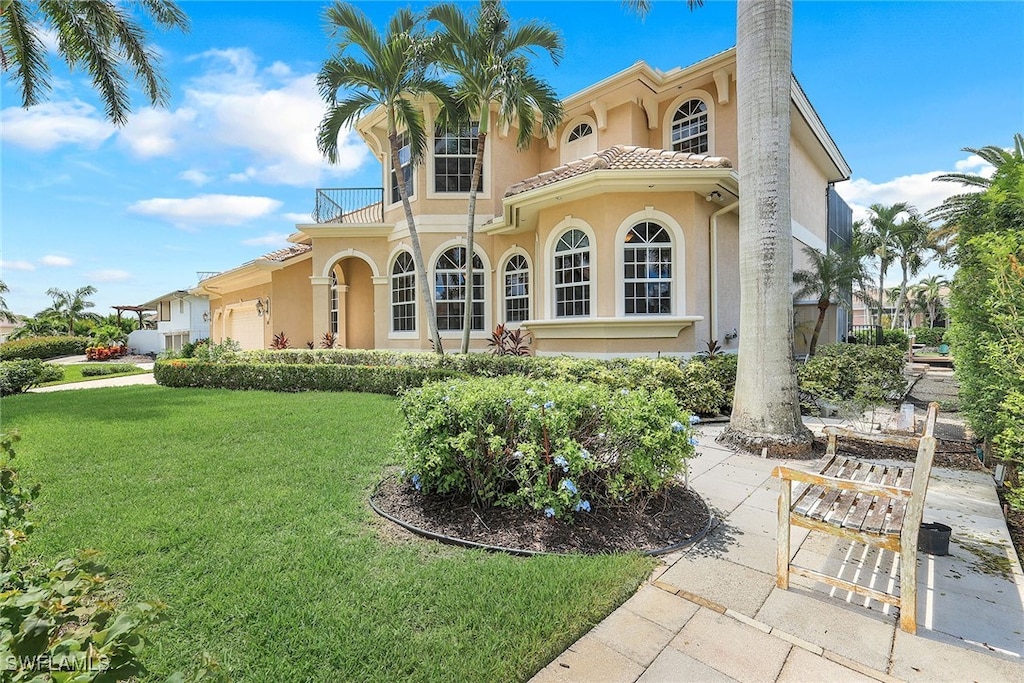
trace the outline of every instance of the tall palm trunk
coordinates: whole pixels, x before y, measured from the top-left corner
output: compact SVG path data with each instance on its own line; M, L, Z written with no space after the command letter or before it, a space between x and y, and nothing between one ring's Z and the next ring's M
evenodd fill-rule
M792 73L792 0L739 0L737 12L737 91L740 188L740 250L741 330L736 390L730 426L721 438L746 449L759 450L764 446L777 455L807 451L812 439L800 416L793 348L793 307L790 289L793 268L790 181L790 112Z
M884 277L890 263L884 258L880 258L880 269L878 285L878 318L877 323L881 328L884 312L884 303L885 299L884 284Z
M473 296L473 260L475 237L475 217L478 188L481 177L487 133L485 126L489 124L487 117L481 114L477 139L478 145L471 180L468 204L468 210L466 236L466 264L465 268L466 276L465 303L461 352L465 355L469 350L472 316ZM483 104L484 108L488 106L487 102Z
M819 299L817 306L819 313L810 342L808 352L808 356L814 356L817 345L824 322L826 318L827 311L831 304L830 299L826 297Z
M909 277L908 272L908 268L905 262L901 262L902 277L896 304L894 309L903 313L905 327L909 316L906 308L909 308L909 300L907 296L908 281ZM895 314L891 322L890 329L896 329L897 320Z
M433 291L428 280L426 267L404 178L401 174L401 167L397 131L392 123L389 127L389 139L392 168L408 226L413 257L422 301L426 311L429 333L436 353L443 355L443 349L437 326L436 313L433 298Z

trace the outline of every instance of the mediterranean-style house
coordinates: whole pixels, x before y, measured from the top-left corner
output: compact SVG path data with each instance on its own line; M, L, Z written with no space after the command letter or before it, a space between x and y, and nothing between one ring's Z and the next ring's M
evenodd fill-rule
M483 350L490 332L501 322L530 331L534 353L604 357L696 353L714 339L726 350L735 350L739 326L737 120L734 48L693 65L664 72L640 62L564 99L565 117L556 132L519 152L514 131L496 127L489 132L478 199L473 284L472 349ZM406 182L434 292L439 326L447 350L458 346L463 318L466 210L476 143L475 130L447 130L435 125L436 106L425 104L427 130L434 132L423 161L412 167L406 148L399 151L402 168L391 169L384 114L379 110L361 120L356 129L383 165L383 188L319 189L312 223L297 225L290 246L205 280L192 292L209 296L213 339L233 338L245 348L265 348L283 331L293 347L320 342L327 331L336 335L337 347L427 350L431 345L415 277L408 230L396 183ZM823 250L850 237L852 213L831 186L850 177L850 169L796 80L791 87L792 208L795 268L805 266L800 244ZM815 302L796 302L796 327L817 317ZM838 320L833 306L822 342L835 340L837 327L846 330L845 311Z

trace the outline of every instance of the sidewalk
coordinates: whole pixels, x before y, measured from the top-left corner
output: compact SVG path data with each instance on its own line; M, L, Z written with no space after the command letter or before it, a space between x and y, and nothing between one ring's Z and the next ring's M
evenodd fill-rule
M775 587L777 481L770 476L771 469L782 462L734 452L714 443L723 426L707 425L700 429L699 455L691 466L691 484L712 507L718 523L706 539L685 551L668 556L639 592L535 676L534 681L781 681L942 680L1024 681L1024 574L1011 544L990 474L934 467L926 501L925 520L945 523L953 529L949 556L918 555L918 633L912 636L900 630L892 608L795 576L788 592ZM793 546L802 565L827 564L864 580L889 581L896 557L887 551L868 550L862 545L793 527ZM810 468L811 461L789 461L792 466ZM823 421L813 419L808 426L820 429Z
M148 373L104 378L79 382L42 387L31 388L28 393L47 393L51 392L97 388L136 385L156 385L155 377L152 372ZM150 363L137 363L138 367L152 371L154 364ZM68 359L61 359L63 365L80 362L72 357Z

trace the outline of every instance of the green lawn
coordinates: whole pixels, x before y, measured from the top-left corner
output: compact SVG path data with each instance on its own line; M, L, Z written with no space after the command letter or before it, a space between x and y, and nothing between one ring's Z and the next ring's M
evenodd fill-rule
M640 556L518 558L454 548L419 539L400 538L366 506L367 495L391 460L391 441L402 420L395 399L374 395L331 393L279 394L134 386L119 388L13 396L2 399L3 428L21 430L17 461L25 479L43 484L34 518L38 525L26 548L35 556L52 559L82 547L97 548L129 600L158 599L170 604L169 620L157 628L143 658L158 681L174 670L193 667L200 652L209 652L239 681L442 680L512 680L528 678L633 592L654 565Z
M140 374L153 371L132 366L133 370L120 373L94 376L83 376L82 372L85 368L109 365L104 363L77 363L60 366L64 369L64 379L54 382L45 383L39 386L49 386L61 384L76 383L78 382Z

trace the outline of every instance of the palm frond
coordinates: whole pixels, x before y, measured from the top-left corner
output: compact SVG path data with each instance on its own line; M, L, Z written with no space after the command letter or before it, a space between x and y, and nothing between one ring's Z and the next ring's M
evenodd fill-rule
M13 63L14 67L11 79L22 91L22 107L28 107L39 103L50 89L50 70L46 60L46 52L37 27L32 20L27 3L13 2L5 6L4 12L0 16L0 60L2 60L2 70L6 72Z

